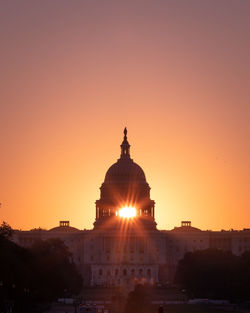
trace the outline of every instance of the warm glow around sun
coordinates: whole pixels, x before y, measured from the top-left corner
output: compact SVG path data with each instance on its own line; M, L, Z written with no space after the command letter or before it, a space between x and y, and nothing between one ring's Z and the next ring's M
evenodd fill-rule
M0 1L1 29L6 30L1 39L0 59L5 61L1 63L0 124L1 158L0 167L0 225L4 220L15 229L29 230L35 228L51 229L58 225L59 221L70 221L70 225L79 229L92 229L96 214L95 201L100 198L100 188L108 169L120 156L120 146L123 140L123 128L127 127L131 158L144 170L150 189L150 198L155 201L155 216L158 229L172 230L184 220L191 220L194 227L205 230L237 229L250 228L250 164L250 122L249 88L250 78L249 54L250 48L250 1L142 1L111 1L87 1ZM138 224L142 218L140 209L146 202L130 186L124 196L114 183L112 189L114 205L104 213L115 215L121 224Z
M118 213L120 217L127 218L132 218L136 216L136 208L128 206L126 207L122 207L124 208L119 209Z

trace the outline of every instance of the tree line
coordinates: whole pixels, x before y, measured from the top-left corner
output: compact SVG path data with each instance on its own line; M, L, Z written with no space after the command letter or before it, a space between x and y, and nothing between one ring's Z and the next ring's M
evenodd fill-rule
M250 300L250 251L246 252L239 256L234 255L230 252L212 249L205 250L186 253L183 259L179 262L176 275L176 282L181 285L182 288L185 289L190 297L214 299L224 299L232 301L243 301Z
M39 303L40 307L60 297L78 294L82 285L82 280L81 276L78 272L75 265L72 261L71 255L64 243L59 239L38 240L29 248L24 248L18 245L11 240L12 230L8 224L2 223L0 227L0 312L6 312L10 306L13 312L33 312Z

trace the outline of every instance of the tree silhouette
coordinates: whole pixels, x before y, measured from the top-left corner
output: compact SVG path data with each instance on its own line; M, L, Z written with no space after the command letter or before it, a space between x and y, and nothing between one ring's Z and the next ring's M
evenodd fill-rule
M8 239L10 239L13 233L13 231L10 225L3 221L1 225L0 226L0 236L4 237Z
M235 256L230 252L226 252L219 250L208 249L206 250L186 253L183 259L180 261L177 269L176 282L182 285L182 288L186 289L190 296L194 297L207 298L235 300L241 301L242 300L250 300L250 295L248 291L250 290L250 251L240 256Z
M124 313L139 313L137 312L150 313L151 311L151 287L146 285L142 285L138 284L137 286L136 284L134 291L130 292L128 296L127 303L126 302Z
M40 240L36 241L33 246L29 249L21 247L16 244L9 239L11 232L10 226L6 224L2 224L0 230L0 253L1 257L0 268L0 311L4 312L6 303L14 303L14 312L28 312L33 304L50 302L58 297L62 297L71 295L78 294L81 288L82 281L81 277L72 261L71 255L62 241L58 239ZM27 306L28 302L30 306Z

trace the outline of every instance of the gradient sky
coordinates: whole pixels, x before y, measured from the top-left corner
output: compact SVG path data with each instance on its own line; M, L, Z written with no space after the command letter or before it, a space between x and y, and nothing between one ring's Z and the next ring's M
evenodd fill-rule
M58 224L59 220L70 220L71 225L81 229L91 228L95 218L95 202L99 197L99 189L109 166L119 158L123 127L127 126L132 158L143 168L151 188L151 198L156 201L156 219L159 229L170 229L180 224L181 220L192 220L192 225L204 229L239 229L250 226L250 0L140 0L123 1L115 0L29 0L0 0L0 134L1 138L0 187L0 221L5 220L14 228L29 229L39 226L48 229Z

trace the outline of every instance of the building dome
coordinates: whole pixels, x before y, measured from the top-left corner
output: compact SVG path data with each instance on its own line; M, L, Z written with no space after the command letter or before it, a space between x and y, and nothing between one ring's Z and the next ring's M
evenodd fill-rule
M131 181L141 183L139 182L144 183L146 182L146 178L144 172L141 167L137 164L131 159L123 159L121 158L114 164L109 168L105 176L105 177L104 183L111 183Z
M66 233L71 232L75 232L79 231L77 228L69 226L70 227L62 227L58 226L56 227L55 227L49 230L51 232L68 232Z
M175 228L170 231L174 232L201 232L201 230L195 227L191 226L191 221L182 221L180 227L173 227Z
M104 181L100 188L101 194L100 199L96 201L96 216L95 227L103 226L104 221L116 218L119 220L119 213L121 209L130 207L136 210L137 219L145 219L151 222L152 227L155 227L154 216L154 201L150 199L150 188L145 176L143 169L130 158L130 145L127 139L127 130L125 127L123 141L121 145L121 155L117 162L110 167L106 173Z
M78 228L72 227L69 225L69 221L60 221L59 226L53 228L48 231L53 232L76 232L80 230L76 229Z

